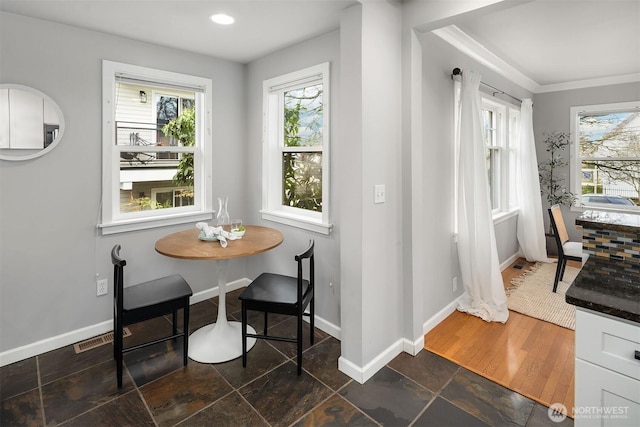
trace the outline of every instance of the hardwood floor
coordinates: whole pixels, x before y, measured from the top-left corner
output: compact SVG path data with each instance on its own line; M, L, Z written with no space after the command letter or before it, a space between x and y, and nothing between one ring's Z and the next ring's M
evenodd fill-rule
M511 311L509 319L505 324L484 321L474 316L455 311L425 336L425 349L451 360L480 375L547 406L556 403L563 403L571 413L574 403L574 375L575 331L567 329ZM505 287L509 285L512 278L519 276L532 264L523 259L519 259L502 272ZM517 264L526 265L521 269L513 268Z

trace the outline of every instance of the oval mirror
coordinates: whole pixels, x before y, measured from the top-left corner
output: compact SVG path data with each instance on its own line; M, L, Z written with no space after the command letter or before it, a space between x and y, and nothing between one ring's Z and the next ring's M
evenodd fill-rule
M52 150L61 140L65 126L62 112L58 106L50 97L39 91L30 87L16 84L0 84L0 159L17 161L32 159L43 155Z

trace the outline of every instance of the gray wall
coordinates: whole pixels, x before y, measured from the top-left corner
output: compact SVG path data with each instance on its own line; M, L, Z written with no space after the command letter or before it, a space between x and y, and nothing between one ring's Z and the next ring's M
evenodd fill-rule
M388 352L401 335L402 296L402 281L401 260L404 250L401 229L401 130L400 121L401 101L401 17L399 5L385 2L365 2L361 5L352 7L343 17L341 24L342 35L341 52L343 84L340 99L344 106L345 121L340 126L339 174L345 197L340 198L343 231L341 245L342 250L343 304L341 308L344 339L342 343L342 359L362 368L378 356ZM386 202L373 204L374 187L377 183L386 185Z
M423 96L423 111L424 141L420 165L424 182L412 184L421 186L428 207L422 214L422 219L425 223L423 241L428 242L423 264L415 268L420 271L415 280L424 285L424 319L428 319L461 294L463 290L459 269L456 244L453 240L453 202L454 187L453 164L454 94L451 73L455 67L472 69L481 74L482 81L520 98L532 97L531 93L521 88L465 55L432 33L424 33L420 38L422 48ZM516 233L517 216L494 225L499 258L501 264L519 252ZM453 294L452 283L454 277L458 277L458 291Z
M120 243L129 262L127 274L130 281L135 282L174 272L182 273L196 292L216 286L215 267L210 263L169 259L154 252L154 242L162 236L194 225L176 226L104 237L95 231L100 212L101 170L101 68L103 59L207 77L213 80L213 129L214 157L227 159L215 165L213 196L230 196L229 209L232 216L249 218L245 167L240 160L245 151L244 96L244 65L216 59L6 13L0 13L0 82L27 85L42 91L58 103L65 116L66 131L60 144L50 153L37 159L20 162L0 162L0 353L12 349L109 320L112 315L112 268L108 254L114 243ZM228 277L231 281L247 276L244 260L232 260ZM96 297L96 276L110 279L109 296Z
M276 227L284 233L284 244L248 264L248 274L253 277L266 269L284 274L296 274L296 264L292 256L305 248L310 238L314 239L316 246L316 308L318 316L335 325L340 326L340 246L341 224L338 209L343 198L340 182L336 178L336 168L331 168L330 181L332 202L330 216L334 229L328 236L297 228L261 220L260 214L262 195L262 144L263 80L326 62L330 62L331 112L330 123L331 164L339 156L341 143L336 136L341 120L339 97L340 89L340 31L330 33L272 54L248 64L245 82L246 94L246 118L244 124L247 132L246 139L246 152L243 156L244 161L243 172L247 181L247 218L253 223Z
M53 152L38 159L22 162L0 162L0 325L0 353L111 319L111 296L96 297L95 275L111 279L110 248L120 242L128 260L127 277L131 283L174 272L183 274L196 293L217 286L216 271L212 263L169 259L154 252L153 245L157 239L169 233L194 226L186 225L102 237L96 230L100 206L101 164L101 62L105 59L207 77L213 80L213 100L214 158L225 158L225 162L215 161L213 197L228 195L230 216L243 218L246 223L271 226L283 231L285 241L281 246L265 254L230 262L229 281L254 277L266 270L295 275L294 255L313 237L316 242L317 315L336 326L340 326L340 223L337 212L341 197L339 181L330 179L335 202L331 216L335 226L331 235L325 236L274 223L263 222L259 214L262 186L262 80L323 62L331 62L332 116L333 130L339 125L339 30L245 65L235 63L9 14L1 13L0 82L25 84L48 94L59 104L65 116L66 130L63 140Z
M422 325L450 303L463 291L452 292L452 278L459 276L455 244L452 239L452 82L449 76L453 67L469 67L481 73L483 81L524 99L530 94L481 66L429 33L416 37L411 30L427 31L455 21L455 14L473 15L475 7L486 6L486 11L514 3L491 0L468 2L426 2L415 0L400 4L391 2L365 2L345 12L340 29L244 65L0 12L0 82L29 85L51 96L64 111L67 129L61 144L44 157L24 162L0 162L0 353L108 320L111 316L111 298L95 296L95 277L111 277L108 253L114 243L121 242L130 261L129 277L133 282L176 271L186 276L196 292L216 286L215 268L208 263L167 259L155 253L152 246L159 237L188 225L102 237L96 232L100 203L101 167L101 59L106 59L208 77L214 81L214 157L227 159L214 165L214 196L229 195L231 217L241 217L248 223L271 225L284 231L285 243L271 252L230 263L229 280L252 278L264 270L294 273L293 255L313 236L317 245L318 316L341 329L344 358L362 368L401 339L419 339ZM326 61L331 63L332 125L331 144L332 234L326 236L262 221L259 213L262 187L262 80ZM568 130L569 106L638 99L639 84L538 95L534 99L534 124L538 140L543 130ZM515 218L495 225L500 261L504 261L516 252ZM387 184L387 202L381 205L372 204L374 184ZM412 139L420 125L423 133L419 141Z
M574 134L570 126L570 107L633 101L640 101L640 83L632 83L612 85L537 94L534 98L533 117L534 131L537 147L537 155L539 163L548 160L549 156L542 142L544 138L544 133L559 131ZM575 220L581 213L582 209L563 207L562 212L571 240L580 241L582 237L581 231L574 226ZM568 188L570 184L568 179L570 165L559 172ZM546 209L550 206L543 197L543 204L545 224L545 229L548 229L549 219ZM563 156L568 162L570 153L569 148L564 151ZM556 243L548 241L548 248Z

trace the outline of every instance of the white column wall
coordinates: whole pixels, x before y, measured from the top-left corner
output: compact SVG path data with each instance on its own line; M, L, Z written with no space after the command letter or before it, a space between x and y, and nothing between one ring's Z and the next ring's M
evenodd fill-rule
M343 82L341 101L351 107L344 110L361 111L361 115L342 128L340 139L350 144L350 159L354 164L349 170L348 193L356 197L348 203L360 203L360 210L356 206L342 217L344 232L358 228L343 235L341 250L343 254L342 269L342 286L343 292L341 316L344 336L342 344L341 370L347 365L363 374L358 380L364 380L377 369L379 363L385 364L400 351L396 345L401 336L402 312L401 308L402 276L400 260L402 256L400 154L401 14L399 5L385 2L366 2L347 11L341 23ZM386 186L386 202L373 204L374 186L381 184ZM360 234L360 253L349 252ZM353 214L359 210L361 214L360 218Z

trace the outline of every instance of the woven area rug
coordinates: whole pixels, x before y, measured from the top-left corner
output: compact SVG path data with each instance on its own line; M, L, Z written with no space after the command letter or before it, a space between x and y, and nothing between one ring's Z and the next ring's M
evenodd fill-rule
M575 306L567 303L565 299L565 293L581 269L569 266L566 267L563 280L559 282L556 294L552 292L557 263L536 263L533 267L511 281L511 286L507 290L507 304L509 309L547 322L553 323L565 328L575 330Z

